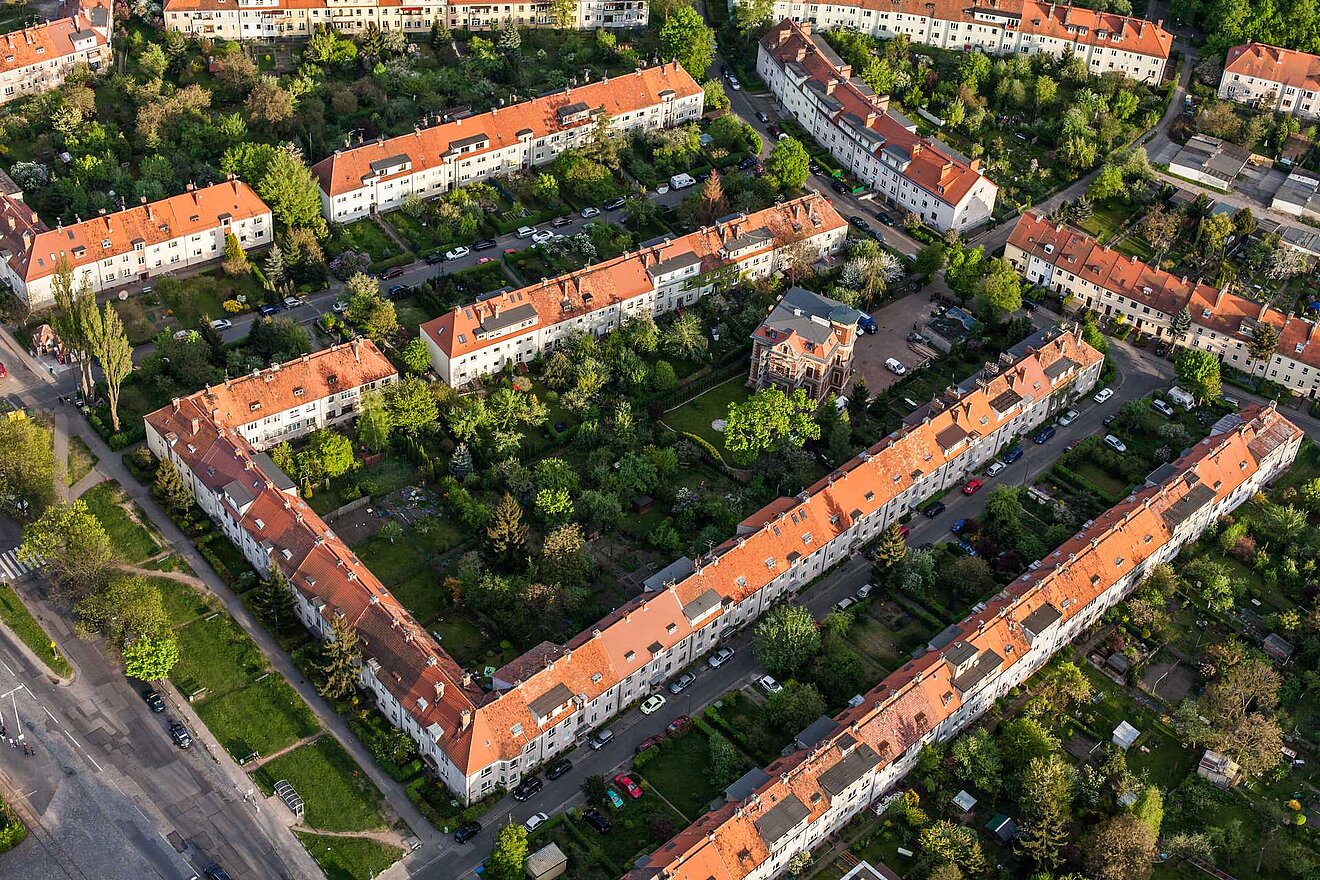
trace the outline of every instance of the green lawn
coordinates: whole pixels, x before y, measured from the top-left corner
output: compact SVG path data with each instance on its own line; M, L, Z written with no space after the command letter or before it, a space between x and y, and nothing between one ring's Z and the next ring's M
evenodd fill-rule
M53 671L62 677L67 676L71 673L71 668L65 658L52 647L53 643L49 635L34 617L9 584L0 582L0 620L16 635Z
M236 626L230 617L222 612L191 623L177 632L182 656L170 676L185 697L204 688L212 699L241 686L266 669L266 660L254 642Z
M408 530L404 537L393 543L376 535L354 548L360 559L395 595L416 618L425 623L437 616L442 609L450 604L449 597L442 587L439 576L431 566L432 553Z
M365 494L378 498L404 487L419 482L416 467L402 456L391 456L370 467L362 467L330 482L330 489L319 489L308 500L314 510L324 515Z
M428 624L429 628L440 634L442 647L464 668L488 665L499 667L515 658L516 651L503 651L498 642L484 635L475 623L455 612L451 612Z
M685 826L681 817L651 793L637 800L628 800L623 808L617 810L608 807L603 810L614 827L609 833L599 834L581 819L565 818L566 824L571 823L579 834L597 845L616 876L632 867L637 857L652 851L668 838L658 838L652 831L652 824L662 818L676 831Z
M1091 681L1098 699L1081 707L1082 718L1095 733L1107 741L1120 722L1126 720L1143 734L1127 752L1127 761L1133 772L1146 772L1150 780L1169 790L1179 785L1196 766L1200 754L1184 746L1158 719L1152 711L1130 699L1123 688L1086 663L1078 663Z
M393 211L381 217L383 221L389 223L402 238L410 242L419 254L426 254L449 244L452 239L445 235L441 235L435 228L427 224L425 218L420 220L414 219L402 211Z
M1128 489L1128 485L1122 480L1111 475L1091 461L1082 461L1072 468L1076 474L1091 483L1099 489L1114 498L1122 496Z
M219 696L210 697L194 706L198 715L221 744L237 761L255 752L264 755L272 754L316 732L319 727L309 707L280 675L273 672L244 687Z
M99 460L81 437L74 436L69 439L66 467L66 484L71 487L88 474Z
M367 838L348 838L295 832L301 842L320 867L328 880L371 880L400 859L403 854L401 849Z
M270 794L278 781L287 779L305 802L305 825L324 831L351 831L374 830L386 827L380 810L381 794L337 741L333 737L324 736L260 766L253 777L266 793Z
M369 254L372 260L371 271L378 271L396 265L405 265L412 262L413 256L410 252L400 249L390 237L371 219L363 219L344 225L332 225L330 237L325 246L327 256L333 257L346 250L352 250Z
M688 821L694 820L706 811L710 803L722 794L723 789L716 784L707 770L709 758L709 740L705 733L694 727L682 735L670 738L657 750L657 754L635 772L643 777L647 783L686 815Z
M219 269L205 274L182 279L164 277L156 280L154 294L173 316L179 327L185 329L197 329L203 322L227 316L222 303L227 300L237 300L241 295L250 306L265 299L267 292L254 275L228 276Z
M214 610L212 604L203 593L190 585L170 578L160 577L150 579L160 590L165 610L172 626L177 627L185 625Z
M80 497L106 530L117 553L124 560L131 563L142 562L159 552L161 547L152 528L148 528L146 515L131 500L116 481L107 481L98 484Z
M747 388L742 377L735 377L709 390L700 396L663 415L663 421L676 431L694 434L708 440L717 450L724 451L723 437L711 427L715 419L727 419L730 404L743 402L750 396L751 390Z

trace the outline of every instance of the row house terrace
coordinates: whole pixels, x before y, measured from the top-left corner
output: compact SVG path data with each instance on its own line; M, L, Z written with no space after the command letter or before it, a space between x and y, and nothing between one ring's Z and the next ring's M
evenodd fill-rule
M312 168L320 183L323 211L328 220L339 223L398 207L408 195L433 198L466 184L551 163L563 151L587 144L596 135L601 116L607 117L611 134L662 129L696 121L703 111L704 91L680 65L673 62L551 93L477 115L451 119L407 134L336 152Z
M1172 45L1172 34L1159 22L1056 3L1031 0L990 0L975 4L945 0L854 0L850 2L809 3L774 0L773 17L814 24L822 29L847 28L887 40L903 34L915 43L956 51L978 50L990 54L1046 54L1057 57L1072 55L1083 58L1094 75L1117 73L1155 86L1163 79ZM739 0L728 0L732 8Z
M447 8L450 28L457 30L492 30L502 26L506 20L512 20L517 26L534 27L560 27L549 2L517 3L470 3L450 3ZM576 7L576 21L571 26L581 29L607 28L612 29L644 27L649 21L649 3L645 0L578 0Z
M851 74L851 68L813 31L810 21L799 23L786 19L766 33L758 47L757 70L783 107L823 146L885 202L920 215L924 222L937 229L963 231L990 221L999 188L981 173L979 160L969 160L938 140L919 137L915 124L889 108L888 96L880 96Z
M1308 118L1320 118L1320 56L1253 42L1232 47L1228 50L1218 92L1219 98L1245 104L1270 112L1289 113Z
M1217 519L1231 511L1292 464L1304 434L1270 406L1253 406L1220 422L1209 437L1150 475L1145 485L1097 519L959 623L939 635L922 656L906 664L865 695L861 703L834 717L832 731L811 749L799 749L765 768L767 780L745 799L728 803L699 819L628 873L625 880L764 880L780 874L794 854L811 849L894 786L913 767L924 744L949 740L1129 593L1154 564L1167 561Z
M951 487L1009 442L1093 387L1104 358L1082 341L1077 327L1042 332L1012 354L934 404L926 415L875 445L799 495L781 498L744 520L733 537L696 561L691 569L667 579L563 645L544 642L494 673L495 696L478 708L474 725L491 738L484 756L472 755L467 788L459 793L475 799L517 782L541 763L581 742L593 729L650 692L713 647L729 632L753 622L766 610L854 552L933 493Z
M1122 316L1134 329L1181 346L1204 349L1215 354L1226 365L1270 379L1307 398L1320 398L1320 339L1313 321L1285 314L1263 303L1167 272L1098 244L1093 238L1069 226L1053 223L1038 213L1026 213L1018 221L1006 245L1005 256L1028 281L1057 293L1076 297L1079 304L1104 316ZM1281 337L1274 355L1266 362L1257 361L1249 354L1248 343L1261 323L1272 324ZM1185 308L1192 318L1189 333L1175 338L1172 332L1172 319Z
M783 268L789 258L797 259L803 246L814 260L837 255L847 236L847 224L826 199L815 193L748 215L729 215L684 236L666 239L554 279L546 279L522 289L494 293L422 325L421 334L428 344L433 367L446 383L458 387L503 368L506 363L525 363L569 336L580 333L605 334L619 327L628 318L645 314L658 316L692 304L711 292L733 286L741 279L761 279Z
M85 64L93 71L99 71L111 58L112 23L109 8L88 4L82 7L72 4L68 16L0 35L0 105L27 96L59 87L77 65Z
M274 231L271 210L246 183L232 179L199 189L189 185L186 193L143 204L51 229L17 196L0 196L0 278L33 310L53 303L52 282L62 261L70 265L76 286L85 278L97 293L222 259L227 234L233 234L245 250L272 244Z

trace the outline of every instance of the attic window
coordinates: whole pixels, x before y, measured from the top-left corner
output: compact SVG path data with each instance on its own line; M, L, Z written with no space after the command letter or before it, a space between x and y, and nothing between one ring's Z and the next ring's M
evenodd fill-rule
M868 491L865 495L865 500L869 502L874 500L875 494L873 491Z
M1297 343L1295 346L1295 353L1302 353L1305 347L1305 343Z
M102 239L101 246L106 249L110 248L112 243L110 239Z
M634 651L630 650L625 653L624 658L627 661L631 662L636 656Z
M1048 243L1044 245L1044 249L1045 253L1050 254L1054 253L1054 248L1053 244Z
M302 387L295 387L293 390L293 396L298 397L304 396L306 390Z
M258 530L264 529L265 525L264 521L260 518L255 518L254 523Z
M1092 586L1097 586L1100 581L1099 575L1092 575L1090 581Z
M261 405L258 401L253 401L249 403L249 410L252 412L260 411Z
M288 548L284 548L281 552L286 560L291 560L293 555L292 551Z
M594 683L598 683L602 678L602 674L599 672L595 672L591 677L591 681Z
M521 736L523 733L523 727L521 723L516 723L510 727L510 734L513 736Z
M677 626L675 623L669 623L666 628L667 633L672 634L676 632Z
M1211 309L1207 308L1202 310L1202 317L1207 319L1211 317L1212 314Z
M1143 543L1149 544L1153 539L1153 535L1148 534L1144 536Z
M830 516L830 525L836 525L840 522L840 517L837 513Z
M736 584L740 587L747 587L747 581L745 577L741 576L736 579Z
M1122 567L1125 561L1125 557L1118 557L1115 561L1115 567Z
M776 567L776 561L774 557L770 557L765 560L765 564L768 569L773 571Z
M809 545L812 543L813 537L812 533L808 532L803 535L802 538L804 544Z

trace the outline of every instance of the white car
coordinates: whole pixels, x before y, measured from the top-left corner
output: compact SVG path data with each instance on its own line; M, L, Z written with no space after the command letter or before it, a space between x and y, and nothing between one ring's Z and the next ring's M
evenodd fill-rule
M173 338L176 340L182 340L190 338L195 331L184 329L180 329L173 334Z
M1171 418L1175 416L1175 411L1172 406L1165 401L1160 399L1154 399L1151 403L1151 409L1167 417Z
M233 326L232 321L225 319L218 319L210 322L210 326L213 330L220 331L228 330Z
M739 81L736 76L730 75L728 78L729 85L732 90L737 91L741 91L741 85Z
M534 243L538 244L542 244L552 240L555 234L548 230L542 230L534 233L531 237Z
M758 680L758 684L766 693L771 694L779 693L783 691L783 686L776 681L771 675L764 675Z
M1104 438L1103 442L1108 446L1117 452L1124 454L1127 450L1126 444L1119 438L1112 434L1108 434Z
M1003 462L997 460L992 462L986 472L986 477L994 477L1006 469L1007 465Z
M734 649L726 646L720 648L711 655L708 660L708 665L712 668L717 668L722 665L733 657L735 653Z
M459 246L450 250L445 253L445 259L448 261L459 259L466 256L470 253L470 249L465 246Z
M1103 403L1110 399L1113 396L1114 392L1112 388L1105 388L1094 395L1094 400L1098 403Z
M670 186L666 183L662 183L656 187L656 194L661 195L667 194L670 190Z
M349 305L347 301L340 300L333 303L331 307L333 312L337 313L342 313L347 309Z
M520 226L516 232L516 237L522 239L531 237L536 234L536 228L529 226Z
M599 215L601 212L599 208L593 206L589 206L581 210L580 215L583 219L588 219Z
M291 296L283 298L283 305L287 308L293 308L301 306L305 304L304 300L295 296Z
M528 832L534 831L543 824L549 820L548 814L541 812L537 812L527 819L525 823L525 827Z
M1068 426L1079 417L1079 413L1075 410L1070 409L1063 415L1059 418L1058 422L1059 426Z
M868 583L859 588L854 595L855 599L860 602L866 599L875 588L873 584Z
M665 705L666 701L665 697L660 694L653 694L642 703L640 708L642 713L646 715L652 714Z

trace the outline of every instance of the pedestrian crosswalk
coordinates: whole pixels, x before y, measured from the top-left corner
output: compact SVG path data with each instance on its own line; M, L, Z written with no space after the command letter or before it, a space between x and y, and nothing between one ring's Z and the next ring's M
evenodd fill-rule
M0 555L0 579L11 581L19 580L36 567L27 565L18 558L18 548L14 547Z

